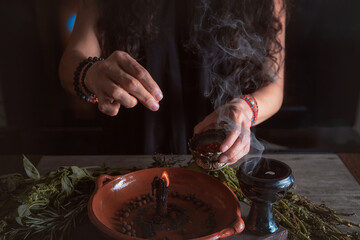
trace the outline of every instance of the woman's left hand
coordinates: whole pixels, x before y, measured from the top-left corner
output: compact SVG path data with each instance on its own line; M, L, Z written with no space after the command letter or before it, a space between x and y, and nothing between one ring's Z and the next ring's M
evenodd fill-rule
M251 119L253 114L251 109L248 105L244 99L237 98L224 105L220 107L210 114L204 118L204 120L197 124L194 129L194 134L200 133L212 128L215 128L219 126L223 127L228 133L225 139L222 143L220 147L220 151L224 153L220 154L219 162L226 162L229 164L233 164L249 152L250 148L250 135Z

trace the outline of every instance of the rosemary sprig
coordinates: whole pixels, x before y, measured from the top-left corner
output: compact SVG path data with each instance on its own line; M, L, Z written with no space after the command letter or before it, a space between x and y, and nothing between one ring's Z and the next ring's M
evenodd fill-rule
M0 240L31 239L65 239L68 234L75 228L77 224L86 214L86 209L88 201L93 190L96 177L103 173L112 174L123 174L137 169L112 168L102 167L90 167L80 168L76 166L64 167L60 167L44 176L41 176L37 170L25 156L23 159L25 171L29 178L25 178L19 174L15 174L5 175L0 177L0 191L5 194L0 194Z
M0 233L0 240L31 239L48 239L52 240L63 239L75 229L77 224L86 214L86 208L88 200L93 190L96 177L102 174L110 174L115 175L127 173L138 169L130 168L112 168L96 166L81 168L75 166L61 167L42 177L28 159L24 156L24 165L28 178L24 178L21 174L11 174L0 176ZM274 205L275 218L283 227L287 228L290 234L290 239L301 239L308 240L314 237L322 239L360 240L359 232L343 232L337 227L341 225L360 228L359 224L343 218L343 216L351 216L352 214L339 213L322 204L318 205L290 190L284 198ZM241 192L235 170L228 166L220 170L208 173L227 185L236 195L240 201L251 204L250 200ZM184 161L174 157L167 158L163 155L157 155L153 157L154 161L153 167L169 167ZM194 163L189 163L186 167L196 170L201 171Z

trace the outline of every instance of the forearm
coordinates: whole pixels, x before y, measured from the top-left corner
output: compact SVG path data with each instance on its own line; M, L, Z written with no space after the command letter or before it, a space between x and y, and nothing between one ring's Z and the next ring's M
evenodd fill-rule
M282 104L283 98L284 81L285 45L285 22L286 14L283 3L284 4L283 0L274 0L275 10L275 14L279 19L282 25L282 28L278 34L277 39L282 46L282 50L275 55L276 59L276 64L272 66L273 71L278 73L274 78L274 82L266 86L259 89L255 92L251 94L256 100L258 104L258 115L256 125L266 120L275 114L280 108Z
M73 84L74 80L74 72L80 62L88 57L83 53L80 51L73 49L75 50L67 50L63 55L60 62L59 69L59 75L61 84L66 91L74 95L76 95Z
M96 56L100 58L101 51L98 40L96 35L96 31L97 13L95 2L91 0L80 0L78 4L77 18L76 19L74 28L72 33L67 47L61 59L59 67L59 75L61 83L64 89L70 93L75 95L73 83L74 72L81 61L91 56L92 57Z
M279 81L272 83L265 87L261 88L255 92L251 94L252 98L255 98L258 108L258 113L255 125L256 125L266 120L275 114L280 108L282 104L283 96L283 83ZM240 109L242 113L246 116L247 120L249 121L253 118L253 114L252 106L245 100L241 98L236 98L230 103L238 105L236 109Z
M282 104L283 96L283 81L276 81L265 87L261 88L252 94L252 95L256 100L258 104L258 113L257 120L255 125L256 125L266 120L275 114L280 108Z

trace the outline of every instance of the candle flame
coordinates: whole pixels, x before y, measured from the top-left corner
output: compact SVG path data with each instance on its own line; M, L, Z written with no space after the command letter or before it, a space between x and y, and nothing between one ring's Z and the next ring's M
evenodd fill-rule
M166 182L166 186L168 187L170 183L169 177L167 172L165 170L162 174L161 178L165 180Z

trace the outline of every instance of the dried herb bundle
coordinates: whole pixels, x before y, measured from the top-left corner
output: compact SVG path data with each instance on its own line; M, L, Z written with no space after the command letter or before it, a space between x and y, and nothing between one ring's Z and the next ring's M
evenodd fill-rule
M61 167L56 170L51 172L44 176L40 176L39 172L24 155L23 161L26 174L30 178L25 178L20 174L13 174L0 176L0 240L27 239L64 239L75 228L76 224L82 217L86 216L86 209L89 198L93 190L96 177L101 174L106 173L122 174L131 171L131 169L112 169L101 167L92 167L80 168L76 166L65 167Z
M160 154L156 154L152 156L153 162L151 166L152 167L159 167L157 168L170 167L178 166L181 167L187 167L185 166L180 165L180 163L184 163L184 159L179 156L175 156L171 155L171 156ZM191 161L188 163L189 164Z
M318 205L303 197L290 190L281 201L280 199L274 206L275 217L278 222L290 232L290 239L300 239L309 240L314 237L320 239L359 240L360 236L359 231L343 232L337 227L340 225L344 225L348 227L356 227L360 229L360 224L349 221L343 218L342 216L350 216L354 214L346 214L338 213L322 204ZM236 176L236 171L229 167L224 167L224 168L214 172L210 172L208 173L217 178L231 188L240 200L250 205L251 200L247 199L240 189L238 180Z
M80 168L75 166L59 168L42 177L37 170L25 156L23 162L28 179L19 174L13 174L0 176L0 240L25 239L62 239L67 237L76 226L77 222L86 215L86 208L88 200L93 190L96 177L103 173L116 175L126 173L137 169L132 169L97 167L90 167ZM359 232L344 233L338 229L338 225L353 226L360 228L359 224L344 219L341 214L323 205L318 205L291 191L286 194L285 198L274 205L274 209L277 221L283 226L289 230L291 239L310 239L314 237L322 239L336 239L349 240L360 239ZM240 189L235 170L229 167L209 173L229 186L241 201L250 205L251 201L244 196ZM179 159L172 158L168 159L162 155L155 155L153 167L168 167L178 163ZM188 168L203 171L194 164L188 164Z

